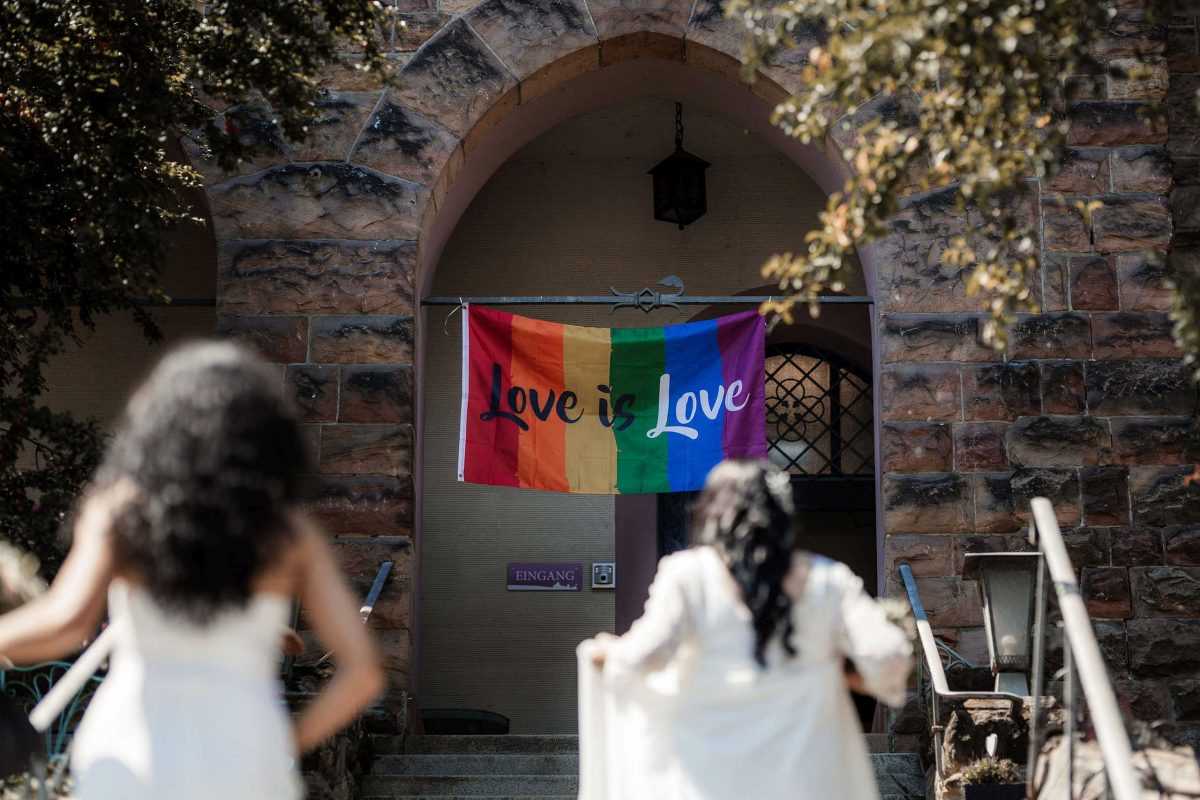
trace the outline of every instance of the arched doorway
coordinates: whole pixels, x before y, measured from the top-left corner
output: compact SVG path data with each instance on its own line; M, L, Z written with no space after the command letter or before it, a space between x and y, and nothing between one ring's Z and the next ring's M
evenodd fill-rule
M426 308L422 355L421 535L420 698L424 708L477 708L510 717L513 733L574 732L574 646L595 631L621 628L638 611L656 561L665 519L654 506L668 497L559 495L456 483L453 463L458 425L460 316L445 308ZM680 276L692 294L733 295L758 285L760 263L773 252L799 247L825 201L825 191L773 145L705 103L684 106L688 148L711 161L708 215L683 232L651 219L648 168L669 151L673 134L673 99L622 89L626 96L554 126L503 162L476 195L450 235L425 294L440 296L598 294L612 286L634 292L668 274ZM853 474L866 476L863 534L850 549L866 567L864 578L875 581L873 422L870 401L871 350L869 308L837 308L818 321L775 331L772 338L850 352L863 387L851 404L865 427L867 457L854 463ZM614 562L618 564L618 592L546 593L508 593L503 582L507 562ZM514 313L573 324L620 327L674 324L694 315L664 310L649 316L627 310L611 316L607 307L557 304L505 307ZM699 315L709 317L738 310L737 306L712 306ZM862 275L852 278L848 293L867 294ZM831 432L818 445L828 452ZM837 419L829 424L847 439Z

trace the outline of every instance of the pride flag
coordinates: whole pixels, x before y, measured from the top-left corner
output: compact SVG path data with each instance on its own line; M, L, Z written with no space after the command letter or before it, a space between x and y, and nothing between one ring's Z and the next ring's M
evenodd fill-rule
M458 480L472 483L594 494L689 491L701 488L709 470L724 458L766 458L764 353L765 323L755 310L715 319L659 328L609 329L562 325L468 305L464 309L462 360L463 379L458 462Z

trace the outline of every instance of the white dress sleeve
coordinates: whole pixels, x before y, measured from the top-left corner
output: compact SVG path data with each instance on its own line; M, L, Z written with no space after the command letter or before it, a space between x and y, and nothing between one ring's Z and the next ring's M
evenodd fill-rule
M629 631L611 643L607 650L604 670L605 678L611 682L621 682L636 675L661 669L669 663L678 648L693 626L685 589L687 562L682 553L663 558L652 583L642 616L634 622Z
M890 706L899 707L905 699L912 652L911 644L902 630L888 620L881 606L864 591L862 580L843 564L837 563L832 566L830 578L835 601L834 620L836 643L845 657L849 658L862 678L869 693Z

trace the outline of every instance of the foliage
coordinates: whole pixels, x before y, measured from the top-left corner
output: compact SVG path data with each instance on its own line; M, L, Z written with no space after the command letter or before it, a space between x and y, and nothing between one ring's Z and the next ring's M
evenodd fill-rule
M1062 76L1103 74L1104 67L1089 56L1089 48L1113 17L1112 3L1069 0L976 0L953 3L929 0L729 0L726 13L740 21L748 33L743 61L751 72L788 48L809 47L803 77L804 89L778 106L773 119L786 133L805 142L834 143L853 170L842 192L830 196L818 230L809 233L807 252L775 256L764 267L764 275L778 281L787 298L763 307L790 320L794 303L807 303L815 316L817 295L842 288L840 271L855 248L889 235L889 219L904 208L904 196L941 188L956 192L959 210L966 211L969 234L956 237L941 255L944 264L968 272L967 294L981 294L991 316L983 335L998 348L1004 348L1006 328L1016 310L1038 311L1037 293L1031 288L1039 267L1036 203L1041 182L1055 174L1066 151L1067 122L1061 85ZM1074 204L1086 222L1099 203Z
M0 0L0 187L0 209L5 245L0 252L0 535L33 549L52 569L56 550L48 543L96 461L100 440L95 427L49 411L41 400L46 362L104 314L131 311L150 340L159 334L143 303L168 300L158 287L164 230L193 218L177 197L179 187L198 185L199 174L170 157L168 145L186 131L224 166L248 157L264 138L264 127L294 139L302 138L315 108L317 72L342 50L357 49L365 53L354 68L377 69L383 65L376 34L388 11L376 0L219 0L208 4L185 0Z
M1020 769L1016 763L1007 759L998 759L991 757L985 757L974 762L966 767L961 774L962 784L988 784L1021 783L1022 778Z

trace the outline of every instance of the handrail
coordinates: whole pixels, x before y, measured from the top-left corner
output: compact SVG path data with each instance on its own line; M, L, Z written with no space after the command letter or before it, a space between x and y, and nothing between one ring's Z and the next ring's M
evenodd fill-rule
M1012 693L1001 692L957 691L949 688L935 638L916 584L911 568L908 564L899 564L899 570L912 611L927 668L933 685L931 689L933 746L935 767L939 778L945 778L942 755L942 743L939 735L942 729L940 700L964 700L973 699L1004 700L1012 703L1014 715L1020 714L1025 699Z
M1034 523L1029 534L1043 555L1058 601L1063 622L1064 646L1068 673L1077 671L1104 761L1110 788L1115 800L1137 800L1141 795L1141 787L1132 765L1132 748L1098 643L1086 610L1052 505L1046 498L1038 497L1031 501ZM1073 698L1067 697L1068 715L1073 716ZM1068 674L1068 684L1074 677Z
M380 563L378 571L359 611L361 620L364 624L368 622L381 593L394 565L393 560L386 560ZM328 651L312 665L321 666L327 662L333 655L333 651Z

